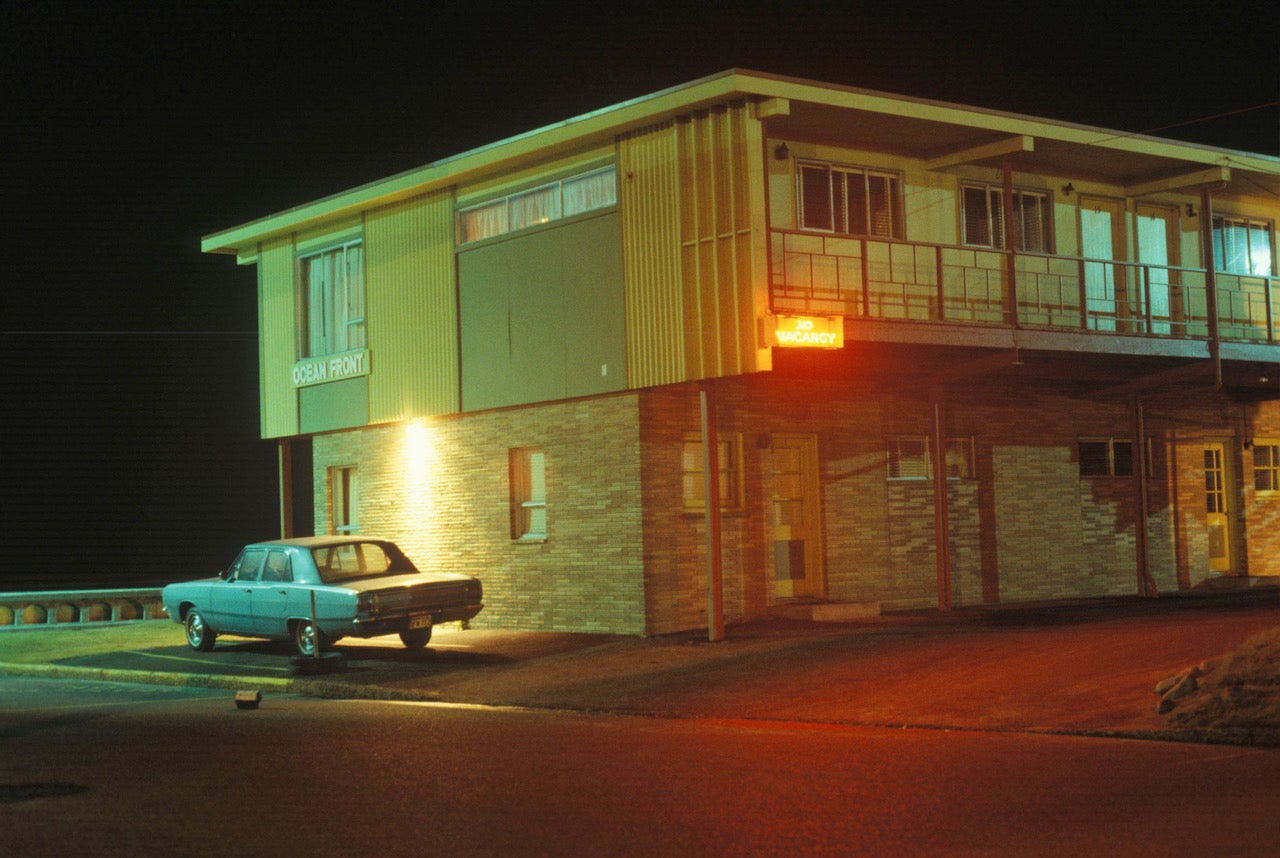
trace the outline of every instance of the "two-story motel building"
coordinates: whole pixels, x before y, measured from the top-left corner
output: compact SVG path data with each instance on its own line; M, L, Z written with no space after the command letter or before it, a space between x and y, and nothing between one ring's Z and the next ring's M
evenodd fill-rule
M934 608L1111 595L1152 595L1229 582L1250 585L1280 575L1280 299L1275 230L1280 211L1280 159L950 104L734 70L591 113L205 237L202 248L258 267L262 436L281 445L282 530L292 530L293 504L312 506L315 530L372 532L398 539L417 560L481 576L488 604L477 625L651 634L751 619L793 604ZM310 456L314 494L289 491L292 462ZM705 479L703 450L714 450L715 478Z

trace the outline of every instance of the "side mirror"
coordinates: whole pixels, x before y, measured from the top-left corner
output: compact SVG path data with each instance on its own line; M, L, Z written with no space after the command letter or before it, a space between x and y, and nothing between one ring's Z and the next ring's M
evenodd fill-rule
M230 569L218 570L217 577L225 581L230 579Z

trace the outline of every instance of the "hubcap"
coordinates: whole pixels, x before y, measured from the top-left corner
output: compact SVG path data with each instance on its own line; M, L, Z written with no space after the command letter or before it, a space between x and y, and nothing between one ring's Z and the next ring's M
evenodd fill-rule
M202 641L204 634L202 619L198 614L193 614L188 617L187 624L187 637L190 644L197 645Z

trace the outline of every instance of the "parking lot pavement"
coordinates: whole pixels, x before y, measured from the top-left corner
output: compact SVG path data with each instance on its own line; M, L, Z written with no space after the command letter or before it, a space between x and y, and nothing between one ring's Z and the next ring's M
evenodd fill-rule
M1002 730L1157 731L1164 727L1155 712L1154 684L1164 677L1229 650L1257 632L1280 625L1280 592L1233 599L1112 600L1036 607L902 614L867 623L833 624L771 621L729 627L727 640L708 644L704 631L642 639L624 636L438 628L426 651L407 651L395 636L368 640L344 639L337 645L345 669L324 675L299 676L291 646L224 636L211 653L197 653L165 634L163 645L128 646L94 655L69 655L55 660L53 668L93 678L154 677L156 681L267 687L338 696L384 697L678 716L751 718L895 726L910 725Z

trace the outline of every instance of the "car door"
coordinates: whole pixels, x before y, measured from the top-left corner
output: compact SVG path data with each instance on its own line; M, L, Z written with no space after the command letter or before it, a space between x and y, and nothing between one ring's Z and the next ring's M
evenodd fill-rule
M259 580L253 589L251 605L255 630L259 634L274 637L286 636L290 593L295 589L291 557L286 549L271 549L267 553Z
M206 618L218 632L236 634L255 634L252 607L254 592L259 585L259 577L267 551L262 548L246 548L228 570L227 579L220 584L212 585L210 593L210 604L206 612Z

